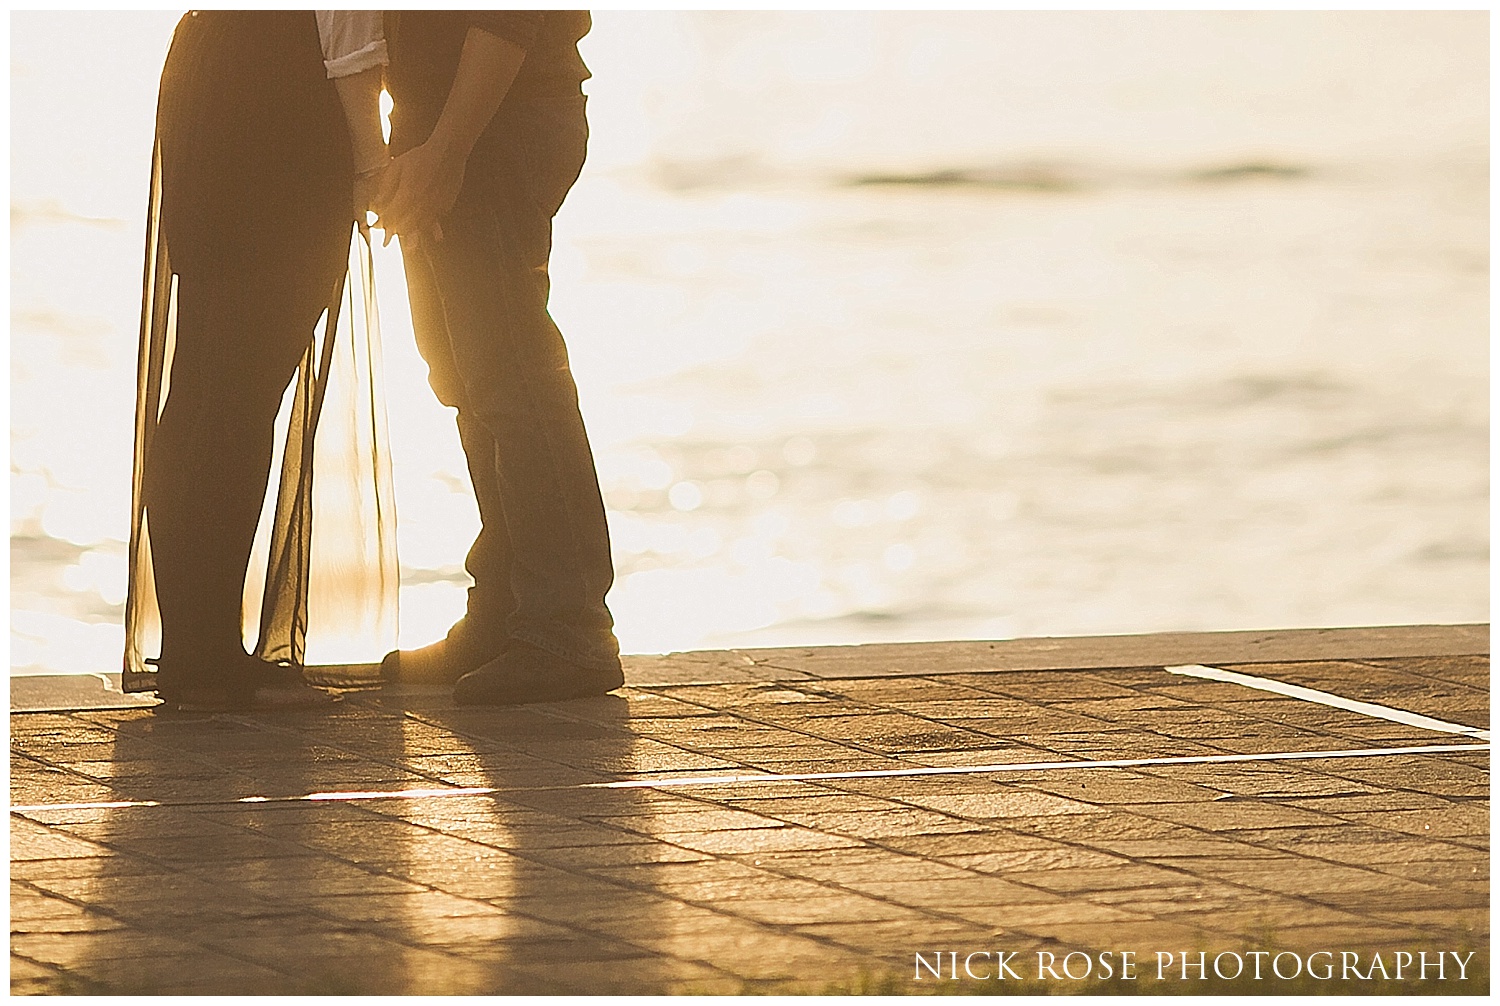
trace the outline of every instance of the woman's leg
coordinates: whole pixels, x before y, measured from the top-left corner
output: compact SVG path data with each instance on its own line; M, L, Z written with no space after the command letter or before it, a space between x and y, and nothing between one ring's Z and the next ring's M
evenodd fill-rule
M177 338L169 391L147 466L145 489L153 565L162 619L164 664L209 664L242 655L241 609L246 568L272 464L273 426L285 390L309 341L342 261L329 256L315 278L272 268L258 274L184 276L179 279Z
M312 13L206 11L182 20L164 71L157 126L162 158L162 227L178 285L176 338L167 396L145 471L144 497L163 632L162 659L183 676L215 675L242 658L241 609L247 561L269 479L275 418L281 398L347 260L351 180L347 140L333 89L324 76Z

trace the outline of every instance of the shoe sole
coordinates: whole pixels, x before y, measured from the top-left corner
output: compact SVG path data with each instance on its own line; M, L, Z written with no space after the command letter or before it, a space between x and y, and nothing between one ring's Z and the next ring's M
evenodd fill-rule
M189 697L174 699L163 695L162 711L195 714L212 714L269 712L326 708L340 702L342 698L309 686L298 688L275 686L257 689L249 698L222 693L212 694L202 693Z
M608 672L599 672L601 680L585 682L573 682L570 688L567 682L523 680L492 684L487 675L485 679L471 682L466 688L464 681L470 679L470 674L460 679L455 689L454 698L456 704L464 706L510 706L574 700L604 695L624 685L623 675L617 672L607 677Z

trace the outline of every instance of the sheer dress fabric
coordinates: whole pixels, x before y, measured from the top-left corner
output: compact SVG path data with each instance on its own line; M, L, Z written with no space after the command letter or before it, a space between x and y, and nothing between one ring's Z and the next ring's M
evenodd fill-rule
M127 691L152 690L162 642L161 578L152 561L164 554L152 538L153 498L160 530L177 501L164 485L195 494L195 464L214 455L212 436L189 452L160 439L176 376L181 396L207 396L198 408L210 426L219 409L204 387L235 380L235 371L272 373L269 408L276 411L269 482L263 498L234 502L260 509L247 569L190 569L207 581L241 582L240 633L246 650L267 661L298 666L375 662L395 645L399 574L395 546L395 509L382 389L380 344L369 237L354 226L348 203L329 205L343 190L336 171L350 172L346 136L339 137L342 161L329 168L323 144L338 121L325 111L338 108L321 62L315 20L309 12L203 12L190 13L179 25L163 76L148 202L136 403L124 684ZM197 323L204 300L225 300L258 317L257 300L234 301L247 291L273 303L280 292L263 284L302 252L294 223L310 214L333 223L319 233L342 238L345 267L316 291L306 330L275 331L264 348L255 339L215 346L220 331ZM320 190L294 177L308 172L275 151L291 150L332 182ZM260 366L276 340L286 360L290 383L275 366ZM311 95L320 119L295 107ZM205 380L198 360L218 360ZM184 593L179 561L172 591ZM311 63L312 77L300 76L303 62ZM196 369L179 373L190 356Z

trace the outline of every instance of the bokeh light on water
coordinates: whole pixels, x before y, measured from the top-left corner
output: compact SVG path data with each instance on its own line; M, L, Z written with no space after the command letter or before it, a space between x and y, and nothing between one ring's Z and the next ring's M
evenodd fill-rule
M591 163L558 219L553 311L568 338L610 514L618 577L611 601L626 650L1137 631L1483 620L1487 613L1485 36L1483 14L602 14L589 38ZM13 15L12 368L12 666L21 671L99 672L119 666L142 212L156 79L174 18L163 14ZM402 638L410 646L440 636L463 605L462 556L478 524L451 418L431 397L409 331L395 246L377 256L404 573Z

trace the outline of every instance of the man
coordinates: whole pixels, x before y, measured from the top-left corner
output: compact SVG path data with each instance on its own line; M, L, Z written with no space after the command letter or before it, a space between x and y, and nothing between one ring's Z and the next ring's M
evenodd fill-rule
M393 98L391 161L372 201L382 226L402 239L415 331L439 400L459 410L457 420L479 506L482 528L465 562L473 581L466 614L445 639L421 650L390 653L382 668L395 681L455 682L455 700L462 704L511 704L599 695L623 684L613 620L603 600L614 578L603 506L563 340L547 311L551 221L582 167L588 135L580 83L589 76L575 45L591 26L587 11L386 11L387 88Z

